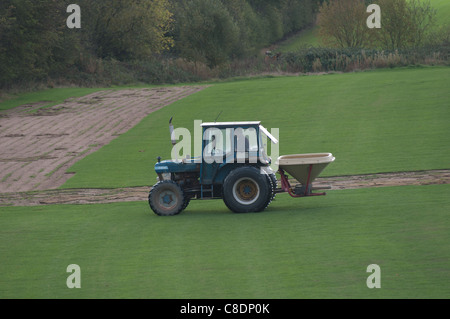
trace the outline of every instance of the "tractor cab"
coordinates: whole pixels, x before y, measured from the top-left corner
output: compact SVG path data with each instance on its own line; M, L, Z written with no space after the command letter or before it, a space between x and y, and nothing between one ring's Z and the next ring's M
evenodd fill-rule
M250 165L258 167L271 165L271 160L266 153L268 137L274 144L279 141L262 126L260 121L253 121L251 122L224 122L202 123L202 158L200 172L200 184L204 185L215 184L222 184L229 171L237 166Z

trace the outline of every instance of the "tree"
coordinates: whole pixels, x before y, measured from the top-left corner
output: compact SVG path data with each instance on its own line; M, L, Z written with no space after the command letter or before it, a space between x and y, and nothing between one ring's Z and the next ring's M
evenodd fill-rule
M140 59L144 59L149 57L153 54L158 53L170 48L173 44L173 40L167 35L172 26L172 14L169 10L169 4L168 0L126 0L102 1L80 0L80 5L83 9L82 18L84 25L83 29L87 30L88 36L87 40L92 49L98 57L105 58L111 57L119 60Z
M11 29L14 25L15 19L12 15L12 11L13 7L9 4L5 2L0 4L0 85L5 82L11 77L13 72L11 69L14 65L9 63L8 59L9 60L7 44L9 41L9 36L11 33Z
M324 43L328 45L340 47L360 47L367 46L370 41L370 34L367 30L366 20L367 18L366 7L363 0L336 0L331 2L324 2L319 9L318 19L319 33Z
M435 10L430 6L430 1L410 0L379 0L375 2L381 7L381 29L369 29L366 24L367 15L366 8L368 1L364 0L337 0L323 3L319 10L318 23L320 29L319 33L324 43L328 45L343 47L375 47L392 50L420 46L424 44L428 34L432 29L435 16Z
M54 63L54 48L60 46L63 41L65 36L63 31L65 27L64 19L65 9L63 2L52 0L42 0L38 1L26 0L6 0L1 2L0 11L0 85L6 85L16 80L27 81L46 78Z
M261 39L263 35L261 31L260 20L256 13L247 1L237 0L221 0L222 4L226 7L237 27L238 31L238 39L235 43L235 46L232 50L234 56L239 57L243 57L256 54L261 45Z
M382 11L382 28L378 30L375 34L379 44L384 48L394 50L409 47L416 47L422 45L426 38L427 33L431 30L434 22L436 12L431 6L429 1L421 2L418 0L379 0L378 2Z
M280 2L283 19L283 29L284 35L301 30L303 28L308 25L312 24L313 18L312 5L310 0L304 0L300 1L296 0L282 0Z
M176 48L180 55L190 61L201 62L205 63L211 68L222 64L228 61L233 54L233 50L238 42L239 30L228 11L219 0L189 0L183 1L176 14Z

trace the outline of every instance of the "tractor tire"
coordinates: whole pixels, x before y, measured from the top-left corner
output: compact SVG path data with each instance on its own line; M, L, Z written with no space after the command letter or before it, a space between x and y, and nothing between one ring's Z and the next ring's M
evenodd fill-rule
M278 183L277 178L275 174L276 173L272 173L268 174L268 175L271 181L273 193L272 198L272 200L274 200L276 195L275 190L276 192L277 185Z
M266 203L258 212L265 210L275 198L276 193L275 192L276 186L277 188L277 183L275 174L266 174L266 177L268 181L269 189L269 195ZM274 179L275 177L275 181Z
M259 212L264 210L272 200L273 191L272 190L272 184L266 173L262 174L259 168L249 166L245 166L237 168L229 173L224 182L223 187L223 200L227 207L232 211L236 213L240 213Z
M154 213L160 216L172 216L177 215L183 211L186 207L189 202L185 199L183 191L179 185L175 182L170 180L166 180L157 183L150 191L148 199L150 207Z
M185 198L183 205L183 209L181 210L185 210L189 204L191 199L192 198L186 197Z

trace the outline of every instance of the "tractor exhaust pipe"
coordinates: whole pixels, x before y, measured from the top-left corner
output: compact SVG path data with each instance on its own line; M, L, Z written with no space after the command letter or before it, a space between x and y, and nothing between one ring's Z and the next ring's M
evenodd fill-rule
M174 128L172 122L173 117L171 117L169 121L169 126L170 134L172 145L176 145L176 141L174 132Z
M175 136L173 124L172 123L173 117L171 117L169 121L169 128L171 140L171 142L174 148L175 148L176 145L177 143ZM177 154L175 160L175 162L178 162L178 156ZM178 152L174 149L176 155L177 153L178 155Z

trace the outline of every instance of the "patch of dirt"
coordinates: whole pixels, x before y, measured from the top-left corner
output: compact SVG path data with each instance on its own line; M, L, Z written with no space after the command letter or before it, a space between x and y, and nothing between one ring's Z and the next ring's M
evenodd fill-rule
M61 204L84 204L105 203L139 201L146 201L149 193L150 187L136 187L132 188L104 189L82 189L52 190L28 192L13 192L0 194L0 206L31 206ZM313 187L331 187L331 189L351 189L373 187L402 186L411 185L450 184L450 170L433 170L431 171L405 172L350 176L328 177L318 178L314 183ZM293 181L291 185L296 184Z
M24 192L55 189L62 185L72 174L66 174L67 169L76 162L107 144L136 125L145 117L151 113L180 99L205 88L205 86L185 86L179 87L144 89L111 90L101 91L79 98L71 98L58 105L46 107L49 103L45 101L37 103L23 105L0 113L0 193Z
M87 204L106 203L121 202L146 200L150 189L149 187L137 187L133 188L105 189L79 189L57 190L51 190L27 192L17 192L0 194L0 206L35 206L44 205L67 204Z
M402 186L415 185L425 185L446 184L450 184L450 170L430 170L426 171L401 172L393 173L384 173L349 176L327 177L320 177L316 179L313 186L316 187L322 187L331 186L331 189L352 189L374 187Z

